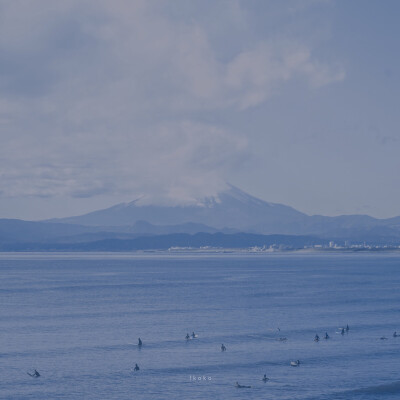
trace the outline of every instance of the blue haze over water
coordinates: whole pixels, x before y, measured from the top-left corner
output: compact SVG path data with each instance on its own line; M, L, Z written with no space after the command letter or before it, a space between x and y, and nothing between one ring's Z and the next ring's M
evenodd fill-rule
M341 399L390 400L400 398L400 338L392 338L394 330L400 331L400 256L391 254L369 255L208 255L144 256L121 254L1 254L0 259L0 399L244 399ZM326 330L331 335L331 340L312 341L316 332L322 337ZM350 332L343 336L334 332L349 323ZM186 341L185 334L194 331L199 334L199 339ZM31 378L25 373L36 368L41 374L41 378ZM252 389L238 389L234 387L236 381L244 385L251 385ZM206 381L191 381L190 376L206 376ZM290 367L290 360L302 360L298 368ZM136 362L142 368L138 373L131 372ZM139 336L144 344L140 351L136 345ZM266 384L260 380L265 372L270 379ZM227 346L227 352L220 352L221 342ZM281 335L289 339L284 342L277 341Z

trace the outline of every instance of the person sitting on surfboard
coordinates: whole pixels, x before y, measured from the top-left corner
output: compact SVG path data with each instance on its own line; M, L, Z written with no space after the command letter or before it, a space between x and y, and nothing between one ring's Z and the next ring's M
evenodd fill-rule
M137 363L136 362L134 369L134 371L139 371L140 369Z
M267 381L270 379L268 378L267 377L265 373L262 379L265 383Z
M226 348L224 344L221 344L221 350L222 352L226 351Z
M396 337L400 335L397 335L397 331L396 330L393 334L393 337Z
M142 345L142 341L139 337L138 339L138 346L141 347Z
M329 339L329 336L327 332L325 333L325 337L323 338L328 339Z
M314 340L318 342L320 339L317 333L315 336L315 339Z
M196 335L193 330L192 334L192 338L195 338L196 336Z
M345 330L346 329L342 328L341 333L343 336L345 334Z
M190 334L189 336L188 332L185 338L188 340L190 339Z
M347 323L346 329L347 333L349 330L350 329L348 324Z
M33 374L32 374L28 372L28 375L32 377L40 377L40 373L35 369Z

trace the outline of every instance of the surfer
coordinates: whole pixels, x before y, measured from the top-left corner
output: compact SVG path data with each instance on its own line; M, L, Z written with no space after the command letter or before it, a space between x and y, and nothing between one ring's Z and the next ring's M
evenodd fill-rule
M320 339L317 333L315 336L315 337L314 341L318 342Z
M238 388L251 388L251 386L241 385L237 382L236 382L235 386Z
M400 335L397 335L397 331L396 331L393 333L393 337L397 337Z
M192 334L192 338L196 338L196 335L193 330Z
M137 363L136 362L134 369L134 371L139 371L140 369Z
M262 379L262 381L266 382L270 379L269 378L268 379L265 373Z
M342 328L341 333L341 335L344 335L345 334L345 330L346 329Z
M138 346L141 347L142 345L143 344L141 339L139 337L138 340Z
M34 378L40 377L40 373L35 369L33 373L32 374L28 372L27 374L32 377L36 377Z
M350 329L348 323L346 327L346 332L350 331L348 330Z
M187 332L186 338L185 336L186 340L187 340L191 339L190 338L189 334Z
M222 352L226 351L226 348L224 344L221 344L221 350Z
M325 339L329 339L329 336L327 332L326 332L324 337Z

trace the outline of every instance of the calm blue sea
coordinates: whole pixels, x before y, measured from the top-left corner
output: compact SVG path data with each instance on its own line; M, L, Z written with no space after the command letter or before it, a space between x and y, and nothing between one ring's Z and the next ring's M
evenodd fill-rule
M0 262L0 399L147 399L292 399L339 399L372 400L400 398L400 338L392 338L393 331L400 331L400 256L387 254L375 255L215 255L139 256L124 254L1 254ZM313 341L316 332L322 337L327 331L331 340ZM351 330L343 336L335 332L348 323ZM186 341L185 334L194 331L199 335L198 339ZM26 374L36 368L41 374L41 378L32 378ZM290 361L298 359L303 363L298 367L290 367ZM236 381L252 388L240 389L233 387ZM138 336L143 340L142 350L136 347ZM264 372L270 379L266 384L261 379ZM219 350L222 343L227 347L226 353ZM132 372L136 362L141 371ZM279 337L286 337L288 341L278 341Z

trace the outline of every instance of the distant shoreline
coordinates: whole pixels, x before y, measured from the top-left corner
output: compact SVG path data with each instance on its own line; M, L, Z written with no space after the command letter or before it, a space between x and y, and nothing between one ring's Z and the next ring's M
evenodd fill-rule
M248 249L217 248L201 249L194 249L179 249L169 250L161 249L153 249L124 251L114 250L73 250L27 250L10 251L0 250L0 256L11 255L40 255L44 254L61 255L93 255L97 254L110 255L130 255L134 256L149 255L169 256L182 255L249 255L253 256L292 255L334 255L357 254L400 254L400 248L385 248L369 249L365 248L359 249L332 249L328 248L324 249L291 249L268 251L260 251Z

